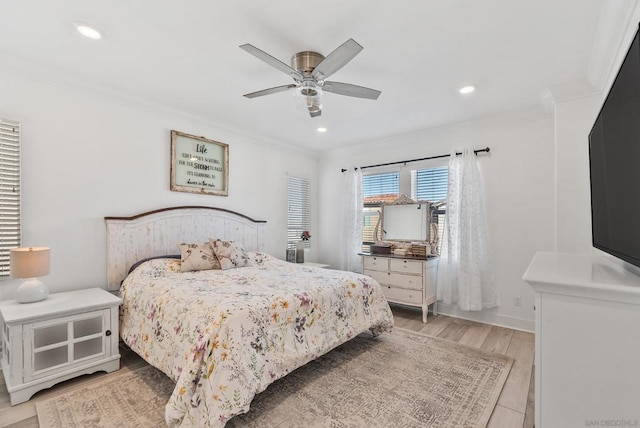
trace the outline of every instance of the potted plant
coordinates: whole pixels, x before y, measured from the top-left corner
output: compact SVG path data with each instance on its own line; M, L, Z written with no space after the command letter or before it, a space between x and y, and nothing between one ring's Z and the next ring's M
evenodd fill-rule
M303 231L300 238L302 238L297 242L296 255L296 262L299 263L304 263L304 242L310 240L311 236L309 231L305 230L306 231Z

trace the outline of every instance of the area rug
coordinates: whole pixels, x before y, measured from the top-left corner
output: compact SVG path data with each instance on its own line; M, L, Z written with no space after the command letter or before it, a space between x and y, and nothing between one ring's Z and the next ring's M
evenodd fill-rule
M362 335L298 369L271 385L253 400L250 411L229 421L227 427L325 427L330 428L388 427L485 427L496 404L513 362L511 358L397 328L393 332L374 338ZM148 366L117 376L106 377L103 381L36 403L40 428L93 427L155 427L164 425L164 406L173 388L173 383L157 369Z
M125 428L166 427L164 416L164 408L174 388L175 384L165 374L151 366L145 366L134 371L128 371L115 375L111 374L65 393L52 398L36 402L39 428Z

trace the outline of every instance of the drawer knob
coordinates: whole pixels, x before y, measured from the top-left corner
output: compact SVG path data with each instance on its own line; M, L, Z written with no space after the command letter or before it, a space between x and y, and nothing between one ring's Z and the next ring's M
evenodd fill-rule
M111 334L111 330L106 330L105 334L106 336L110 336Z

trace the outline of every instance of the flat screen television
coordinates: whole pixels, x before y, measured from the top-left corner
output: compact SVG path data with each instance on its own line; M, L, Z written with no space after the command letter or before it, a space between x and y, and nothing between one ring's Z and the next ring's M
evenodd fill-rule
M589 150L591 193L592 231L593 246L640 268L640 44L639 35L637 32L589 135Z

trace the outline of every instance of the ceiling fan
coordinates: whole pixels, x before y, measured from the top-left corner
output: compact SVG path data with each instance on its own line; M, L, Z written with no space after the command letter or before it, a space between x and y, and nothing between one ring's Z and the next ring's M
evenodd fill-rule
M298 52L292 56L290 66L250 44L240 45L242 49L268 64L292 77L295 83L262 90L243 95L248 99L294 89L304 102L312 118L320 116L322 108L321 100L323 91L348 96L375 100L380 96L381 91L351 84L324 80L340 69L350 61L364 48L353 40L349 39L337 48L326 57L316 52L308 51Z

